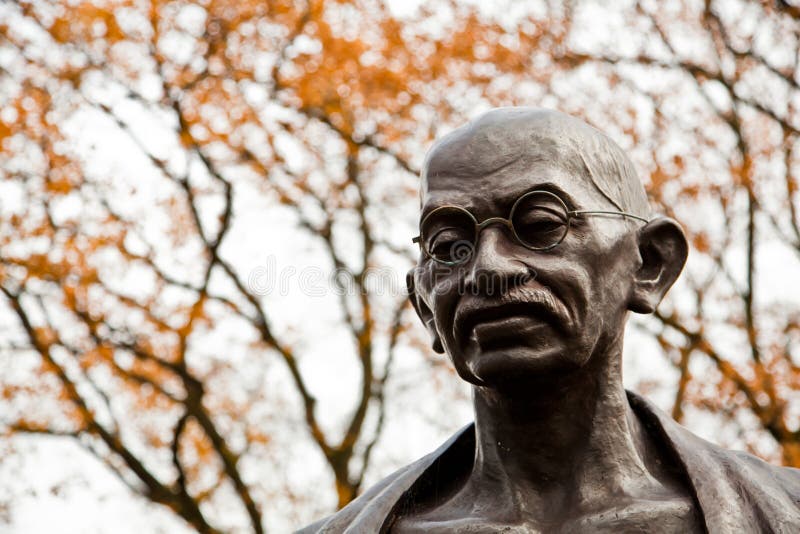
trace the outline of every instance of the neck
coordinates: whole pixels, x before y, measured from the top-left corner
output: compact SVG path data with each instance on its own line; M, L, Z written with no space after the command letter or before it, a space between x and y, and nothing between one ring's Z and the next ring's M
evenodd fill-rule
M553 498L540 502L543 509L568 502L588 505L611 494L618 495L633 494L645 484L652 482L645 465L644 434L628 403L621 379L621 340L600 358L592 358L591 362L576 372L555 379L551 377L523 388L496 389L481 387L474 387L474 401L476 420L476 452L475 463L470 479L490 491L507 493L512 502L515 495L549 495Z

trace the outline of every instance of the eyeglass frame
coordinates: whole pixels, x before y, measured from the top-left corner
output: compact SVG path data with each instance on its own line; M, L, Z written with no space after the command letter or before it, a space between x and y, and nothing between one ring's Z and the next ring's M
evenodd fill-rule
M553 192L545 190L533 190L522 194L512 205L508 218L496 217L491 217L481 222L468 210L462 206L452 205L445 205L435 208L420 221L420 234L412 239L412 243L418 244L422 252L429 258L438 263L451 266L467 262L468 257L461 261L447 261L438 259L428 252L427 248L422 241L422 228L425 222L434 214L444 209L457 209L467 214L474 223L475 236L473 246L477 246L481 231L486 227L492 224L501 224L508 228L518 243L528 249L541 252L553 249L564 241L570 230L572 218L587 215L616 215L631 218L649 224L649 219L623 211L595 210L570 210L562 198ZM532 195L542 193L551 196L562 206L567 217L565 230L559 240L555 243L546 247L534 247L524 242L517 233L512 221L516 209L520 202Z

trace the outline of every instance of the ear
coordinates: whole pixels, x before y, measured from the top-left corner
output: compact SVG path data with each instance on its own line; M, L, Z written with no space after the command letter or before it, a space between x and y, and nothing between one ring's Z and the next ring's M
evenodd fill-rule
M676 280L682 270L688 255L688 244L684 233L681 227L677 222L670 218L663 217L652 220L638 231L638 243L642 264L636 273L632 293L628 307L631 311L639 313L653 313L666 293Z
M443 354L444 350L439 336L436 330L432 312L424 301L416 292L415 288L414 273L415 269L411 268L406 275L406 285L408 297L418 316L426 328L432 340L432 348L436 353Z

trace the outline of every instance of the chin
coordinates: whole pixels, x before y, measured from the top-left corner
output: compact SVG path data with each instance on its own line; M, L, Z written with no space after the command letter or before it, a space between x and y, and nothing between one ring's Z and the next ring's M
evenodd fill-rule
M524 387L530 387L543 380L552 380L572 373L581 367L583 363L567 356L576 354L559 344L540 347L510 344L502 347L482 349L475 347L461 365L456 365L457 372L464 380L480 386L500 389Z

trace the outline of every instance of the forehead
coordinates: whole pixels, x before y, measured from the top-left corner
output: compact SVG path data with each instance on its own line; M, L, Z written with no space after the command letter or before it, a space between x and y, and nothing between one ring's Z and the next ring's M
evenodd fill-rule
M422 191L423 213L440 205L453 204L469 208L482 218L497 215L499 210L507 209L519 195L537 187L548 189L558 194L574 209L584 208L604 200L592 183L585 165L579 154L553 139L541 136L526 136L523 141L513 135L475 136L456 135L445 139L432 150L427 160L423 175Z

